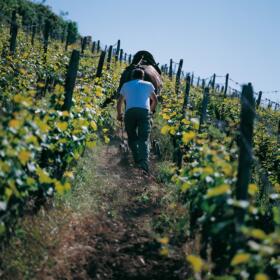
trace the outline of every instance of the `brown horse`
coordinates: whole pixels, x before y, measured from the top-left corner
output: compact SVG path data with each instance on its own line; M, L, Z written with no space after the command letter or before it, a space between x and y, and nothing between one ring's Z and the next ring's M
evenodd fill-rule
M122 74L120 81L119 90L119 92L123 84L131 80L131 74L133 70L139 68L143 70L145 74L144 79L145 81L149 81L150 82L154 85L156 92L157 96L159 94L163 84L161 76L161 71L155 61L152 55L152 54L147 51L138 51L135 55L132 61L131 65L130 65L126 68Z
M154 85L156 94L159 95L160 92L162 87L163 83L161 76L161 71L155 61L152 55L152 54L147 51L138 51L134 56L134 57L131 64L126 68L122 74L118 90L111 96L106 98L106 100L100 105L102 109L103 108L110 104L114 99L118 98L118 95L123 84L131 80L131 74L134 69L138 68L143 69L145 74L144 79L145 81L149 81L150 82Z

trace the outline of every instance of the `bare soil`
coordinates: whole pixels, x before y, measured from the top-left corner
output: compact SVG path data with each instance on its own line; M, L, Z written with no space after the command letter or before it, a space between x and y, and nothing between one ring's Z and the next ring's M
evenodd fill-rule
M96 162L96 171L102 194L97 212L88 213L82 216L71 214L69 218L69 222L59 233L59 241L56 247L52 249L52 265L48 261L37 273L36 279L137 279L162 279L186 279L186 263L181 249L170 251L168 256L160 255L161 244L157 241L160 235L153 231L152 222L161 214L161 200L164 195L164 187L157 183L152 176L145 175L137 169L133 167L130 161L120 160L119 143L114 143L101 150L95 158Z

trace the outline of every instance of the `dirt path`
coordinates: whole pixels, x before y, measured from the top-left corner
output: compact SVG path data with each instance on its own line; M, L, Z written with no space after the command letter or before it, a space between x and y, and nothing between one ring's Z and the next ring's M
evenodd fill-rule
M71 216L68 224L60 234L60 239L63 240L53 252L55 263L50 270L47 264L38 272L38 278L43 279L154 279L181 279L184 260L181 256L172 253L168 256L162 256L159 252L162 246L157 240L159 236L151 228L152 221L161 213L160 202L163 195L163 187L158 184L151 178L144 175L127 163L120 162L120 155L117 143L103 149L91 159L97 163L94 167L100 190L102 194L99 202L98 213L89 213L83 216Z

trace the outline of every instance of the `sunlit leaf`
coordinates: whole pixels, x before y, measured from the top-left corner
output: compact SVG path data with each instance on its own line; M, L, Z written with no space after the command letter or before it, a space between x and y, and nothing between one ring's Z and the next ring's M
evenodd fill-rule
M239 253L235 255L231 261L231 265L234 266L246 263L250 260L251 255L247 253Z
M250 236L257 239L264 240L267 236L263 230L259 229L252 229L250 233Z
M29 160L31 158L31 154L30 152L26 150L23 150L19 152L18 157L22 165L26 165L26 164Z
M63 131L67 130L68 126L68 123L66 122L59 122L57 123L56 124L57 128L61 131Z
M160 238L159 237L158 242L164 245L167 245L169 242L169 238L167 237L162 237L164 238Z
M110 141L110 138L109 137L105 135L104 137L104 141L107 145Z
M0 170L6 173L10 171L11 169L11 168L8 163L1 161L0 162Z
M193 271L197 273L201 272L203 268L204 262L199 256L192 255L188 255L186 258L187 261L191 264Z
M169 255L169 249L165 246L161 248L159 252L161 254L159 255L165 256L165 257Z
M39 167L36 171L37 174L39 178L39 182L42 183L50 184L53 183L54 180L52 179L46 171L40 168Z
M171 127L167 125L163 126L165 127L162 127L161 132L161 134L166 135L169 133Z
M40 88L44 88L45 87L45 83L41 82L39 82L38 84L37 82L37 87Z
M182 138L184 144L188 144L189 142L195 138L196 134L195 132L191 131L189 132L184 132Z
M14 119L12 120L10 120L8 126L11 128L18 129L21 125L22 122L20 120Z
M225 194L231 193L230 192L230 186L226 184L222 184L222 185L212 188L208 189L207 193L207 197L209 198L222 195Z
M192 185L191 182L187 181L188 182L183 183L181 187L181 191L184 192L185 192L189 189L190 189Z
M254 195L258 192L258 188L256 184L249 184L248 189L249 194L253 196Z
M91 128L95 131L97 130L97 125L95 121L91 121L90 124Z
M267 275L262 273L258 273L255 277L255 280L269 280L270 279Z
M86 145L88 148L92 148L96 147L96 141L88 141L87 143L86 141Z

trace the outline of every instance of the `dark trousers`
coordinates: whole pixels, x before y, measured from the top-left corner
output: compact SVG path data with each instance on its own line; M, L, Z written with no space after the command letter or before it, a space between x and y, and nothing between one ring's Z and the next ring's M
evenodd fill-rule
M148 170L149 150L149 138L151 129L150 120L150 113L147 109L137 108L132 108L127 110L125 114L125 127L128 137L128 143L130 148L132 152L135 163L139 165L142 169Z

